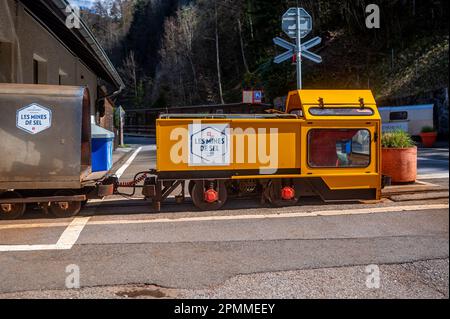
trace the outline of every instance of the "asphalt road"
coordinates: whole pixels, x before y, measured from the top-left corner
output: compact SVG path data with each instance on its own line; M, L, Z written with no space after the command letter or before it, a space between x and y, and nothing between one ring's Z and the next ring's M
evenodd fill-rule
M420 176L436 174L442 174L448 176L449 172L449 148L435 148L433 149L418 149L418 175Z
M156 142L156 138L152 137L142 137L130 135L125 135L124 138L124 143L130 145L148 145L155 144Z
M368 265L379 265L390 277L383 289L370 296L381 297L404 297L441 298L449 295L441 285L434 288L434 278L396 282L393 278L403 269L417 273L416 268L430 267L448 285L449 217L448 198L424 201L393 202L388 200L377 204L347 203L321 204L313 200L297 207L277 208L260 207L257 201L249 199L228 204L223 211L197 212L189 202L179 205L169 201L160 213L154 212L148 203L140 199L114 197L91 203L77 219L55 220L31 211L21 221L0 221L0 297L41 296L72 294L66 290L67 266L72 265L79 267L81 288L92 289L90 297L102 297L107 289L138 284L155 285L174 289L178 297L240 296L243 290L250 296L260 296L257 291L273 282L278 289L264 296L273 297L315 297L302 290L304 294L291 294L296 285L310 283L310 287L329 285L329 277L337 278L342 285L340 290L323 290L336 296L349 297L367 296L361 291L365 277L360 272ZM154 146L144 146L132 163L123 173L122 180L131 179L136 172L150 168L155 161ZM415 292L402 295L402 291Z
M166 298L214 298L225 299L232 298L245 299L292 298L296 299L309 298L324 298L328 299L339 298L415 298L419 296L423 298L448 298L449 259L438 259L398 264L383 264L378 267L380 278L379 287L366 287L367 266L353 266L333 268L325 268L263 273L236 276L227 280L220 285L203 289L175 289L165 288L153 285L134 284L96 287L87 287L79 289L61 290L40 290L0 294L0 298L81 298L85 299L98 298L136 298L143 299Z

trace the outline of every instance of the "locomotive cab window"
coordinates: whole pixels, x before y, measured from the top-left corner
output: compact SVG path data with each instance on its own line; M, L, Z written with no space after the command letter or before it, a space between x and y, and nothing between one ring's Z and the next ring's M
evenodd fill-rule
M371 135L369 131L365 129L311 129L308 134L308 166L316 168L332 167L351 168L364 168L370 166L371 144Z
M374 115L374 111L370 108L352 108L344 107L322 108L316 107L314 108L310 108L309 112L310 112L311 115L316 116L370 116Z

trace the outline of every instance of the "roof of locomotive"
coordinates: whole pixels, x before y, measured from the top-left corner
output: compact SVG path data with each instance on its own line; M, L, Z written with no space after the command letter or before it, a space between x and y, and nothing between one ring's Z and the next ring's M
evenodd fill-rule
M375 100L370 90L298 90L289 92L286 104L286 112L289 113L295 110L302 110L304 115L305 119L334 119L338 120L351 119L380 119Z

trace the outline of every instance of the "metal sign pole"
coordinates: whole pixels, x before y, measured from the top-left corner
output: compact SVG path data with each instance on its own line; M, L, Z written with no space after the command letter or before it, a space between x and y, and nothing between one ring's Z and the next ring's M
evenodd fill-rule
M300 90L302 89L302 84L301 55L301 40L300 19L300 8L297 8L297 35L296 58L297 78L297 89Z

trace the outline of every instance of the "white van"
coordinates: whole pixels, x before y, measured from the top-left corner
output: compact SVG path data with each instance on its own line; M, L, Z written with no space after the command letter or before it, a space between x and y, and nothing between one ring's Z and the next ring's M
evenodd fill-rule
M398 129L404 130L413 136L418 136L424 126L434 127L433 113L434 105L432 104L425 104L423 105L395 106L378 107L378 109L382 119L382 127L383 131L390 131Z

